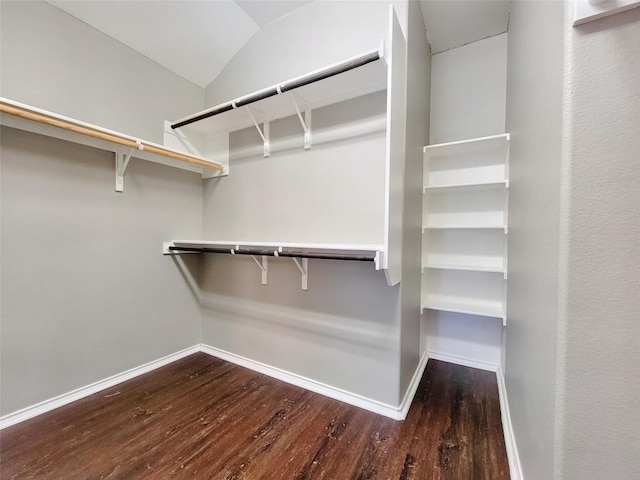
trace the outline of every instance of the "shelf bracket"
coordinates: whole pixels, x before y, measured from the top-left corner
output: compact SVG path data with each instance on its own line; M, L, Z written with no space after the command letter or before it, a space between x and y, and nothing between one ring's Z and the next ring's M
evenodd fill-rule
M307 108L304 109L304 118L303 118L300 107L297 102L295 93L292 92L291 98L298 118L300 122L304 132L304 149L308 151L311 147L311 110Z
M262 257L261 255L261 261L258 260L255 255L251 255L251 257L261 270L262 277L261 281L262 285L267 285L268 269L268 257L263 255Z
M300 271L302 275L302 279L301 286L302 290L307 291L308 289L308 271L309 273L308 264L308 258L302 258L300 263L297 258L293 257L291 258Z
M115 157L115 175L116 177L115 192L123 192L124 186L124 174L131 158L134 148L126 148L118 145L116 146ZM143 146L140 141L136 141L138 150L143 150Z
M263 141L263 157L270 157L270 134L269 121L263 121L263 129L261 129L255 117L251 107L247 106L247 110L252 121L259 134Z

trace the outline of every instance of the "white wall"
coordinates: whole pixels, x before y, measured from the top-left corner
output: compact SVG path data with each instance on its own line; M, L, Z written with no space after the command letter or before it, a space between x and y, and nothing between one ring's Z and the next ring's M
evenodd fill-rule
M560 184L562 159L563 57L562 47L563 5L559 2L514 2L511 7L510 28L508 39L507 129L511 134L509 242L509 289L507 313L505 378L512 421L524 474L527 480L544 480L553 478L556 348L556 325L559 311L558 298L559 274Z
M434 144L505 133L506 72L507 68L507 34L502 34L457 48L433 55L431 65L431 89L430 144ZM501 340L503 327L501 320L439 311L425 310L422 321L422 331L426 338L424 348L433 354L457 357L458 361L464 361L496 367L500 364Z
M206 259L203 272L203 339L204 343L397 407L404 392L400 386L400 335L403 306L400 287L387 287L383 272L376 272L371 264L358 262L310 261L309 292L300 290L300 274L290 259L271 260L268 286L261 285L259 271L251 259L212 256ZM300 148L274 152L267 160L260 155L258 134L249 130L231 135L231 177L205 181L204 232L206 238L223 239L235 236L248 240L373 243L383 241L384 131L317 146L306 152ZM388 31L388 5L383 2L311 2L256 34L205 91L208 106L379 46ZM313 112L313 128L334 128L385 116L385 95L377 94ZM301 145L301 134L295 118L272 123L273 143L295 131ZM417 364L418 349L407 353L407 371ZM418 295L407 308L417 323ZM259 148L247 156L251 142ZM400 22L407 29L406 11ZM419 202L416 214L419 223Z
M1 230L1 366L3 415L197 344L200 337L200 307L171 258L160 255L162 240L201 236L202 184L199 175L133 159L127 170L124 194L114 193L114 155L102 151L2 127ZM202 106L204 91L166 71L149 60L43 2L1 2L2 95L13 99L157 141L161 139L164 118L177 118Z
M564 219L562 260L564 271L562 299L564 306L559 325L558 376L558 479L640 478L640 308L640 8L575 28L566 22L566 65L569 82L565 83L567 154L563 187L567 208Z
M506 33L433 55L432 60L430 144L435 144L505 133L506 73L507 35Z

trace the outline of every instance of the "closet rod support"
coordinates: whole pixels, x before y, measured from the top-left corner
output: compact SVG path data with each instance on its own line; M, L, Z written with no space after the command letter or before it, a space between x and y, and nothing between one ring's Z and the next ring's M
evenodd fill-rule
M311 147L311 110L306 108L305 107L304 114L304 118L302 117L301 110L296 99L296 94L292 91L291 97L297 116L300 122L304 132L304 149L308 151Z
M261 129L254 115L250 106L247 106L247 111L252 121L260 136L263 141L263 155L265 158L270 156L270 132L269 121L263 121L263 129Z
M262 277L261 280L262 285L267 285L268 275L268 257L264 255L261 256L261 261L258 260L255 255L251 255L251 257L258 266L260 268Z
M293 261L300 271L302 276L301 286L302 290L307 291L308 289L308 271L309 273L308 264L308 258L302 258L300 263L296 257L291 257Z
M124 188L124 174L131 158L134 148L126 148L116 144L115 159L115 174L116 178L115 189L116 192L123 192ZM143 150L143 145L137 140L138 150Z

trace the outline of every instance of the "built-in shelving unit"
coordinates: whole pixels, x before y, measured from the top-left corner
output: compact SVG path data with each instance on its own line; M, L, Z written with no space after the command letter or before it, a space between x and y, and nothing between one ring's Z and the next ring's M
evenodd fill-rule
M508 206L509 178L509 133L493 136L435 145L425 146L424 154L422 289L422 309L437 310L499 318L506 324Z
M175 121L165 123L165 143L188 152L213 158L225 166L225 173L232 174L232 167L229 163L229 134L245 128L256 128L261 138L264 158L271 155L270 122L285 117L297 117L301 126L302 144L305 151L313 147L311 116L312 110L380 91L386 91L386 106L384 182L384 221L382 231L372 233L372 242L383 242L375 245L351 245L346 238L345 244L267 243L250 240L243 242L230 241L223 238L216 240L184 240L165 243L163 250L166 255L192 252L211 253L226 253L251 255L259 266L264 266L268 257L289 256L293 258L330 258L350 260L368 260L374 262L376 270L384 270L389 285L398 284L401 278L402 228L406 102L406 43L392 5L390 11L388 36L377 45L357 55L247 94Z
M129 162L132 157L163 164L200 173L204 176L221 172L225 170L223 166L204 157L191 154L114 131L8 99L0 97L0 120L3 125L89 146L113 152L115 157L116 191L123 191L124 174Z

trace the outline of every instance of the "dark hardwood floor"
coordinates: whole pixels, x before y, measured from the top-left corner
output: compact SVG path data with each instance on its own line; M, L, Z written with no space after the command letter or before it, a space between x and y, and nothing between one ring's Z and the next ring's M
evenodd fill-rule
M406 421L398 422L304 390L203 354L196 354L150 373L0 432L0 478L5 479L154 479L177 478L237 480L244 479L382 479L409 479L496 480L509 478L495 374L430 359Z

